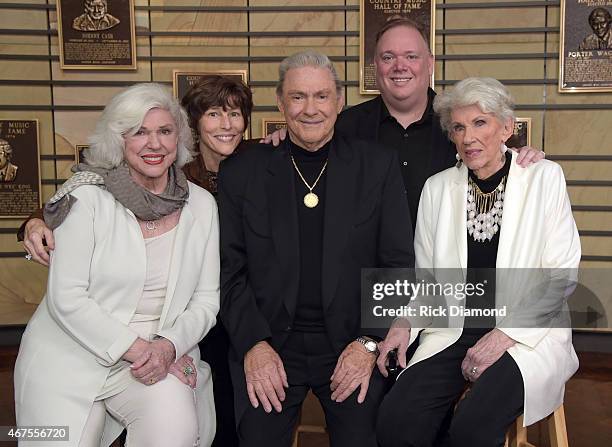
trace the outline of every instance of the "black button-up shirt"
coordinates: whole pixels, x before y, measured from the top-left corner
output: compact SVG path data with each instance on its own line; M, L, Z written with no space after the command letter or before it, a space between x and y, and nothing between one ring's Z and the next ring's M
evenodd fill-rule
M379 142L389 147L397 149L399 157L400 165L413 225L414 226L416 222L419 200L425 182L432 173L429 167L431 158L433 113L432 97L428 102L426 111L420 120L415 122L404 128L389 112L384 102L380 101L381 107L379 129L378 128Z

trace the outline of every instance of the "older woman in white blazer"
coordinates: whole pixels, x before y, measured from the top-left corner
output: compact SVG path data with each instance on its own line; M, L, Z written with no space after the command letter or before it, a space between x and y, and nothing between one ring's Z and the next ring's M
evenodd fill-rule
M75 166L75 174L61 187L45 208L45 219L54 230L55 243L45 297L31 319L23 337L15 369L15 399L18 426L69 426L69 440L52 444L86 447L110 445L124 427L128 429L127 446L209 446L216 428L209 366L201 361L197 344L215 323L219 305L219 265L217 208L210 193L186 180L180 167L191 159L192 140L186 114L165 86L151 83L136 85L115 96L104 110L85 155L87 163Z
M521 169L510 151L506 152L504 143L513 132L513 102L507 88L492 78L467 78L435 98L434 109L440 116L442 125L457 148L458 165L429 178L422 191L415 236L416 267L428 269L451 269L473 279L483 268L497 268L492 278L496 288L492 293L498 307L526 295L528 270L519 269L566 271L570 286L580 260L580 244L567 193L563 172L559 165L546 160ZM398 348L399 360L404 369L380 407L377 431L380 446L503 446L506 428L523 412L526 426L546 417L562 403L565 383L577 369L578 362L571 340L571 328L552 322L540 326L525 324L513 328L494 319L488 324L460 316L450 320L447 327L412 328L409 319L396 319L384 341L380 343L379 367L383 373L387 354L391 349ZM538 311L538 298L517 307L525 314ZM419 345L407 365L405 351L420 332ZM560 310L565 292L561 286L558 297ZM454 408L466 387L470 390ZM472 307L468 296L466 308Z

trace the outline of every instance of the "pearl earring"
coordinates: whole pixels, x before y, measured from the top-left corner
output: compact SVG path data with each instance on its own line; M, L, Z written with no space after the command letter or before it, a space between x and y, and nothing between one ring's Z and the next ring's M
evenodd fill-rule
M459 154L457 152L456 157L457 162L455 166L456 168L460 168L462 164L462 160Z

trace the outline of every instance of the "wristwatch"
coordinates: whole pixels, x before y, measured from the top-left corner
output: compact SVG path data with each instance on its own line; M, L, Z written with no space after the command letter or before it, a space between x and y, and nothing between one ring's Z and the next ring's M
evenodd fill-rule
M372 354L378 355L379 352L376 341L368 337L364 336L360 336L356 338L356 341L362 344L369 353L374 353Z

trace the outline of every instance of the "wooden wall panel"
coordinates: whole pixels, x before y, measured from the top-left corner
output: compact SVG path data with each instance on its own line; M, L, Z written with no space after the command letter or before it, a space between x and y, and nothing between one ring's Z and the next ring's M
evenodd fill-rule
M546 114L546 125L545 130L546 152L551 154L568 155L572 154L589 155L612 155L612 144L609 133L612 116L612 110L587 111L579 110L548 110ZM593 98L593 103L598 99Z
M359 74L359 38L355 36L295 36L293 32L359 31L359 11L243 11L221 12L196 10L186 11L149 11L148 7L182 6L187 7L286 7L359 5L359 0L228 0L135 0L137 33L171 32L187 35L142 35L137 38L138 69L134 71L61 71L57 59L57 36L1 34L0 55L33 55L52 56L52 61L4 57L0 65L0 118L37 118L40 122L41 155L72 156L75 144L84 144L101 111L80 109L101 107L117 92L130 83L148 81L170 82L173 69L198 70L248 69L256 106L273 108L276 102L273 82L277 80L278 58L306 48L314 48L333 56L350 58L336 63L340 78L350 84L345 88L346 105L354 105L372 97L360 95L357 85ZM558 65L557 58L559 33L552 32L498 33L447 35L438 34L434 43L437 57L435 68L436 90L441 91L444 85L467 76L492 76L516 82L509 87L519 106L518 116L532 118L532 145L545 150L548 155L600 155L612 157L612 145L608 133L612 117L612 94L558 94L556 84ZM494 8L495 1L475 0L487 8L443 9L441 0L436 15L436 29L441 30L490 28L497 29L559 26L559 6L553 5L532 7ZM15 257L0 259L0 324L26 322L44 291L47 270ZM569 191L574 207L603 207L603 211L574 211L580 231L612 232L612 186L570 186ZM57 30L55 9L42 8L37 10L0 9L0 29ZM569 181L612 181L612 161L568 161L560 162ZM70 176L71 160L49 158L41 161L42 177L49 182L42 187L44 199L55 192L54 180ZM584 256L612 256L612 236L582 236ZM278 111L258 111L252 115L252 136L259 137L262 118L280 118ZM13 234L0 233L0 253L21 252ZM287 33L280 36L204 36L187 33L222 32ZM612 267L612 262L585 261L583 267ZM1 220L0 229L15 228L20 223L16 220ZM77 85L83 81L114 82L118 85ZM535 54L540 56L506 59L504 54ZM27 0L18 3L46 4L46 0ZM467 0L446 0L443 4L461 4ZM21 80L42 81L35 85L25 85ZM36 110L8 110L16 105ZM447 55L460 60L444 60ZM61 110L49 110L53 106L61 106ZM264 56L265 60L247 60ZM476 59L484 54L494 56Z

